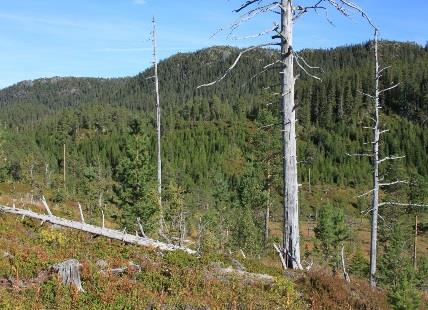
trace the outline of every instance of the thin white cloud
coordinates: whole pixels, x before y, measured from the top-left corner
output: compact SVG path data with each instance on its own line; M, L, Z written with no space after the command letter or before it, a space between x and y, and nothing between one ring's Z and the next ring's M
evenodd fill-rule
M145 0L134 0L134 3L138 5L143 5L147 3L147 1Z

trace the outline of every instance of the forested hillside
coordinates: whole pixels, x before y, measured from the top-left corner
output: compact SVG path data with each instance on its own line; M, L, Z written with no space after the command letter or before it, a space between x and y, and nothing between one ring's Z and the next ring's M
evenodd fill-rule
M213 47L193 53L178 54L161 62L159 68L162 109L163 181L165 193L166 222L169 234L178 241L184 234L203 252L241 250L251 257L272 255L271 243L279 238L277 223L281 214L280 200L281 172L279 114L279 77L275 69L259 74L264 67L279 58L277 51L261 49L247 54L228 78L210 88L197 89L197 85L214 80L223 74L239 53L239 49L228 47ZM142 218L148 235L156 235L157 211L156 207L155 114L155 101L152 81L148 78L154 73L149 69L135 77L108 79L63 77L21 82L0 91L0 183L0 194L7 195L18 201L17 187L37 197L44 195L57 204L79 200L88 214L88 222L98 223L101 209L113 225L134 231L136 217ZM296 91L298 124L299 182L301 186L301 218L308 233L302 237L305 258L321 263L326 262L335 270L338 264L335 240L315 241L314 234L322 240L322 219L327 220L339 213L335 220L356 224L361 219L360 228L368 226L360 213L370 207L368 197L355 198L370 187L371 169L369 160L347 156L348 153L361 153L370 147L370 131L364 128L369 123L372 104L359 92L372 93L373 64L369 43L324 50L304 50L300 52L310 64L320 66L322 82L309 78L301 71ZM382 174L390 180L405 179L410 183L387 190L382 195L406 201L427 202L428 164L428 49L415 44L385 41L381 45L382 63L391 67L382 77L384 87L400 82L400 86L382 96L383 122L390 131L384 138L381 148L385 154L407 155L404 159L385 166ZM380 210L386 221L382 222L381 243L395 242L406 249L403 259L410 262L412 234L415 210L387 208ZM355 233L346 231L337 241L349 241L348 257L352 259L351 274L363 277L367 276L367 235L355 228ZM392 276L387 269L395 268L390 261L381 262L381 284L388 288L392 277L403 277L407 268ZM414 274L411 289L420 289L427 285L428 263L421 256L422 276L418 279ZM418 210L424 233L428 222L425 210ZM272 223L266 236L265 213L269 206ZM400 232L388 230L391 222L403 223ZM421 251L428 253L427 237L423 236ZM341 212L329 210L332 205Z
M276 125L277 98L272 94L276 92L277 76L274 70L254 77L260 69L278 56L274 51L259 50L245 57L235 72L225 81L211 88L196 90L197 84L217 78L234 59L238 50L226 47L216 47L189 54L179 54L160 63L161 92L163 111L163 131L164 154L168 168L166 173L177 180L177 173L181 174L180 185L186 188L212 186L216 173L229 181L238 181L248 168L261 160L264 154L257 154L261 147L275 151L279 135ZM9 155L5 174L18 180L28 180L29 169L33 166L34 178L42 178L47 163L53 176L61 171L62 145L67 143L70 160L70 182L76 181L73 175L84 175L77 170L95 167L97 162L111 175L123 151L132 121L138 121L148 136L153 137L154 99L151 81L145 79L152 74L149 70L136 77L119 79L57 78L23 82L0 91L1 118L4 128L5 141ZM321 82L308 78L303 73L297 83L300 153L300 160L304 161L300 170L302 183L306 181L308 168L312 168L314 184L321 183L358 186L370 180L368 162L350 158L345 154L361 150L370 132L361 128L368 123L370 104L358 91L369 93L371 89L370 76L373 67L369 55L369 43L360 45L327 50L307 50L303 52L308 62L319 65L324 71ZM383 42L382 51L384 63L392 66L382 79L385 85L400 81L400 87L386 94L383 100L386 126L391 130L382 147L391 154L407 154L404 163L407 172L428 176L427 156L428 84L428 51L411 43ZM272 137L272 148L265 138ZM70 184L69 190L79 190Z

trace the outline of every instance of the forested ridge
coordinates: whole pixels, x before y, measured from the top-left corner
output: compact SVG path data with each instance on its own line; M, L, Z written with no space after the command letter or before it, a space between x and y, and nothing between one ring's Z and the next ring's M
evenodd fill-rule
M232 170L223 168L226 161L242 162L244 166L256 162L256 150L259 136L272 136L274 146L279 137L276 123L277 97L270 95L276 92L277 77L275 69L255 77L259 70L278 56L274 51L259 50L247 56L227 80L211 88L195 89L203 81L210 81L221 75L237 54L237 49L226 47L215 47L188 54L179 54L160 63L161 92L163 113L163 131L164 154L168 167L165 171L171 175L181 172L185 187L213 182L207 175L230 174ZM9 171L13 163L18 173L15 177L26 177L28 168L29 155L40 157L31 164L42 165L49 163L54 172L60 171L63 143L69 144L70 162L80 168L91 167L97 159L109 170L116 165L133 119L144 123L146 135L153 136L154 99L151 81L146 79L152 73L148 70L135 77L118 79L73 78L54 78L23 82L0 91L1 119L7 135L13 136L13 143L23 143L23 148L8 147L9 151L18 153L8 157ZM316 64L323 69L322 82L311 79L302 74L297 83L297 91L300 150L300 160L305 161L299 178L305 182L305 166L313 166L313 182L359 185L369 180L368 164L358 159L347 158L346 154L361 150L370 132L361 128L369 122L367 97L360 95L359 91L368 93L372 91L369 77L373 66L370 56L370 43L327 50L306 50L302 52L309 63ZM428 51L413 43L382 42L383 61L392 66L381 80L386 86L399 81L401 86L384 95L383 102L386 126L391 130L383 146L386 153L406 155L405 164L408 170L425 177L428 175L427 158L428 136L427 131L428 109ZM40 168L34 174L41 174Z
M271 243L279 238L275 225L281 214L281 172L279 102L279 76L275 66L260 75L264 67L279 58L276 50L259 49L246 54L226 79L208 88L197 89L197 85L217 79L234 61L240 50L236 48L218 46L191 53L178 54L160 62L159 71L162 112L162 143L164 198L168 234L178 240L183 236L182 223L186 227L184 234L198 244L202 252L243 250L248 256L272 255ZM35 198L44 195L57 204L79 200L88 214L88 222L98 223L100 208L114 225L134 230L135 218L140 217L144 221L146 233L156 236L157 212L156 206L155 101L152 81L153 69L148 69L137 76L114 79L59 77L25 81L0 91L0 181L4 184L24 184ZM370 148L371 132L364 128L370 121L371 100L359 92L373 93L372 42L324 50L300 50L309 64L320 67L318 74L322 82L310 78L303 72L298 72L296 95L298 126L298 148L301 218L318 225L313 231L320 243L309 238L304 240L305 257L326 262L336 271L340 263L337 256L339 242L355 240L347 229L338 226L334 236L322 234L330 222L357 221L369 206L369 197L355 198L370 189L371 168L369 159L351 157L346 154L366 152ZM389 180L407 179L410 183L383 191L381 195L395 199L422 202L427 201L428 163L428 48L412 43L381 41L382 64L392 66L383 76L381 82L384 87L400 82L399 86L382 96L382 121L390 132L383 137L381 152L386 155L407 155L404 159L385 166L381 173ZM411 244L405 244L405 238L412 237L413 210L392 208L380 212L392 221L402 223L401 230L391 231L388 223L381 224L381 245L394 242L408 249L405 259L410 263ZM380 283L388 288L393 277L413 277L411 289L427 286L428 263L422 262L420 278L414 274L409 276L405 268L392 275L387 271L401 265L400 261L386 260L380 263ZM351 274L364 277L368 274L364 247L350 245ZM271 204L271 232L265 241L265 211L267 204ZM393 258L394 254L385 250L386 254Z

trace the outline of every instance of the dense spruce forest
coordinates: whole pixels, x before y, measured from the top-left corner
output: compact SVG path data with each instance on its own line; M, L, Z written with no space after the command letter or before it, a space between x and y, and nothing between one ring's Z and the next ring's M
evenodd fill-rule
M214 80L228 68L239 53L237 48L217 46L192 53L178 54L159 63L162 107L162 145L165 218L169 237L178 242L190 241L202 254L241 252L252 258L275 257L271 242L279 240L278 226L281 216L281 166L278 92L279 76L275 67L259 75L262 68L279 58L277 50L259 49L245 55L228 79L209 88L196 89L201 82ZM141 218L148 235L157 237L155 110L155 100L152 81L147 78L154 74L149 68L137 76L117 79L62 77L25 81L0 91L0 178L2 194L9 195L22 185L35 198L45 195L55 205L78 200L84 208L87 222L99 223L102 209L111 225L135 232L135 218ZM367 237L360 232L369 226L364 212L370 207L369 197L356 197L369 189L372 176L368 158L355 158L346 154L364 152L371 146L370 130L365 129L370 119L371 101L360 92L369 93L373 91L371 80L373 73L372 42L324 50L301 50L307 62L322 67L321 82L301 74L296 85L300 198L300 215L303 226L302 249L306 261L329 266L334 273L340 266L340 244L345 241L351 276L368 278ZM386 154L407 155L404 159L385 166L381 173L390 180L409 179L409 184L395 186L382 192L382 196L402 201L424 203L428 200L428 48L412 43L381 41L382 63L392 66L384 75L381 82L385 87L400 82L399 86L382 97L382 121L390 132L384 136L380 150ZM388 290L388 300L399 309L417 309L421 304L422 292L428 285L427 235L428 217L424 208L381 208L381 250L379 284ZM411 269L415 213L419 215L422 245L418 257L419 273ZM266 228L266 208L270 208L270 226Z

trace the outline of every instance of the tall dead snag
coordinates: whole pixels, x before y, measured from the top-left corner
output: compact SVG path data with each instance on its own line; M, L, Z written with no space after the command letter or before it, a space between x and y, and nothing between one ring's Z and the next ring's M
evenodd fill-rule
M295 95L294 89L295 85L295 79L293 69L294 65L293 58L293 14L292 1L286 0L281 0L281 30L280 34L281 40L281 86L282 126L283 164L283 191L284 197L283 201L284 215L283 242L283 255L285 258L287 266L294 269L301 268L300 263L299 221L298 206L297 154L296 137L296 112L294 99Z
M415 228L414 243L414 247L413 260L414 270L417 270L417 245L418 227L418 217L416 214L415 219Z
M322 4L328 4L345 16L349 16L348 10L356 11L364 15L363 11L359 7L347 0L319 0L308 6L295 4L299 1L287 0L274 1L256 0L249 0L242 3L235 12L241 14L230 27L230 35L243 24L260 15L273 13L278 15L280 19L273 27L253 35L246 36L242 38L259 38L270 34L274 40L242 50L234 62L221 77L214 81L200 86L197 88L211 86L223 80L237 65L243 54L258 48L270 46L280 46L280 60L264 67L260 74L265 72L279 64L281 80L281 90L280 95L282 123L281 127L283 166L283 243L281 251L286 268L301 269L299 229L299 223L297 165L296 124L296 109L294 89L297 78L293 73L295 63L302 72L313 78L322 80L310 71L320 68L309 65L303 57L293 50L293 25L302 16L311 11L317 12L323 10L327 12L327 8Z
M375 280L377 251L377 239L379 203L379 157L380 129L380 114L379 110L380 106L380 95L379 84L380 76L378 48L378 29L375 30L374 38L375 74L375 92L374 103L375 109L374 116L373 139L372 143L373 151L372 155L373 155L372 163L373 167L373 184L372 207L371 232L370 261L370 283L373 288L376 284Z
M350 156L369 157L372 159L372 175L373 185L371 190L359 196L360 197L371 195L372 197L371 208L364 213L371 213L371 228L370 251L370 285L375 288L376 284L377 258L377 249L379 208L383 206L400 206L425 207L421 204L394 202L380 202L379 193L382 188L399 184L405 184L409 182L402 180L397 180L390 182L381 182L380 168L382 163L392 160L398 160L406 157L404 156L387 156L381 159L380 152L381 136L390 130L382 130L381 116L380 109L382 108L381 103L381 95L385 92L397 87L399 83L383 89L380 88L380 82L383 72L390 67L380 68L379 49L379 29L371 24L374 28L374 51L373 55L375 63L375 67L373 79L375 90L375 94L369 94L361 92L361 94L370 98L373 102L374 108L372 118L373 124L367 128L372 130L373 139L372 140L372 149L369 153L353 154Z
M63 147L63 182L64 190L66 190L66 145L64 142Z
M161 148L161 115L160 98L159 89L158 66L157 48L156 25L154 16L152 22L153 26L152 35L153 55L154 77L156 100L156 109L157 143L157 168L158 190L158 200L160 217L159 220L159 225L160 235L164 236L164 219L162 203L162 171Z

